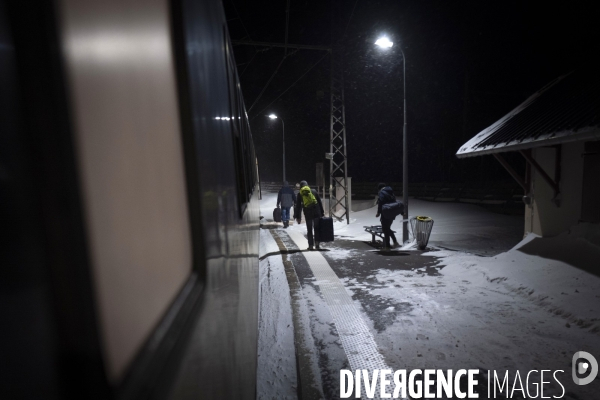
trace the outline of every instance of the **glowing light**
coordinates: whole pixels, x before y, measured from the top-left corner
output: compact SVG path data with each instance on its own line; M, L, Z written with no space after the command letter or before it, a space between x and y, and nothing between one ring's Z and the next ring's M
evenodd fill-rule
M271 119L277 119L277 116L273 114L270 114L268 117Z
M386 37L381 37L374 43L378 46L384 49L390 48L393 46L393 42L392 42Z

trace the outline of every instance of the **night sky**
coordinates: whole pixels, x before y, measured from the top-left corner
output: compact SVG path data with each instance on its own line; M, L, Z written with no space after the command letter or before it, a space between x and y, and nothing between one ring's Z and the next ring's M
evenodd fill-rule
M398 46L402 47L406 57L407 110L409 143L409 177L411 182L507 181L511 179L493 157L485 156L460 161L454 155L460 145L497 120L552 80L597 57L600 35L595 2L578 2L421 0L402 1L348 0L341 2L341 12L332 13L332 0L290 1L288 43L329 46L340 41L343 45L348 161L349 175L356 181L401 181L402 171L401 144L403 115L402 98L402 58ZM330 58L320 51L288 49L288 56L258 101L258 97L284 56L283 48L266 48L238 45L234 51L259 161L261 181L280 181L282 175L281 122L268 119L264 115L274 112L285 120L287 177L289 181L315 180L315 163L322 162L329 149L330 77ZM251 40L283 43L285 39L286 1L224 0L231 40ZM392 49L384 52L372 43L384 33L395 43ZM517 169L524 163L514 155L510 160ZM332 34L332 17L334 24L347 34Z

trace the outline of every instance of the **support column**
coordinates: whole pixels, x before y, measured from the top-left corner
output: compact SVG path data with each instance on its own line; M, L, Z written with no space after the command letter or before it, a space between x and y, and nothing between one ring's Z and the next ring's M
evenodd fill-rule
M340 200L346 198L348 205L347 209L344 208L341 203L338 203L334 211L337 213L347 210L349 215L351 211L351 177L346 178L342 177L335 177L336 187L335 194L337 200ZM348 196L345 195L347 190Z
M329 212L330 216L334 216L341 221L345 218L348 225L349 223L349 189L346 184L348 182L347 167L346 144L346 132L345 115L342 60L341 52L338 48L332 51L331 60L331 104L330 127L330 191ZM336 182L336 194L333 198L333 183ZM341 196L336 195L339 189L343 192ZM333 214L335 210L340 210L337 214ZM343 177L343 181L336 178Z

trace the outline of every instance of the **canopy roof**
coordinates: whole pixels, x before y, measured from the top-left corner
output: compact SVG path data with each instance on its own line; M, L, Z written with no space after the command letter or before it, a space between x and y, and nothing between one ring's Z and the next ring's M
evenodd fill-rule
M600 140L600 69L588 67L560 77L541 89L512 111L489 127L482 131L463 145L456 154L459 158L519 150L581 140Z

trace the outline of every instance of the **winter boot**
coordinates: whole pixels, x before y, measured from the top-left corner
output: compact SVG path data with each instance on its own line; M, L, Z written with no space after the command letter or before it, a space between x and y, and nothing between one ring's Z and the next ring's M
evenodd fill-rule
M316 250L320 250L320 247L319 242L315 242L315 246Z

